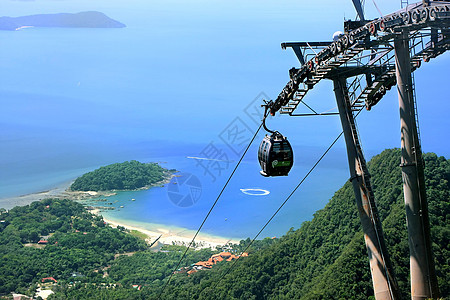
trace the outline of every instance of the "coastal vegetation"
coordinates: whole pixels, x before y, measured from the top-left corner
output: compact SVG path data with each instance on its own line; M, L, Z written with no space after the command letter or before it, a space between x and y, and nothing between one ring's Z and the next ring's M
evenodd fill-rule
M92 289L102 286L124 285L129 287L133 284L163 280L169 275L180 258L185 247L177 246L164 246L161 252L155 253L148 250L148 246L141 235L135 236L122 227L114 228L108 227L102 217L88 212L82 204L70 200L58 199L47 199L22 207L16 207L8 211L2 210L0 216L0 275L0 296L14 291L33 296L37 286L45 278L54 278L58 284L54 291L77 290L79 286L90 284ZM186 258L186 262L190 264L200 260L206 259L214 253L209 248L199 251L193 251ZM65 295L60 299L68 299Z
M73 191L98 191L121 190L130 190L142 188L158 183L168 178L174 170L169 171L169 170L163 168L156 163L142 163L134 160L121 163L117 163L101 167L98 169L91 172L87 173L76 179L70 188Z
M108 265L114 258L114 254L134 251L145 250L146 246L145 242L122 231L106 226L101 216L90 214L81 204L69 200L47 199L22 207L15 207L8 212L0 214L0 274L0 294L15 291L25 292L34 284L43 278L49 277L69 279L74 272L79 272L94 279L102 274L100 270Z
M127 234L123 228L115 229L105 226L102 218L86 212L80 204L64 200L51 199L3 212L0 217L0 273L5 275L0 278L1 293L8 293L14 290L31 293L37 282L42 278L51 276L58 280L49 299L157 299L169 277L186 249L182 246L165 246L158 252L149 251L141 238ZM266 238L255 243L248 251L248 256L232 261L219 261L209 269L188 272L196 262L205 261L220 251L228 251L239 256L250 243L250 239L243 240L237 245L229 245L215 252L209 249L190 250L160 299L374 299L367 255L351 184L347 182L332 198L324 208L316 212L312 220L303 223L297 231L292 229L279 239ZM376 156L368 163L387 245L401 292L404 298L409 298L409 256L400 164L400 149L391 149ZM433 153L424 154L426 183L436 267L442 298L450 297L450 248L449 199L450 161ZM34 243L45 234L49 236L47 245L42 249L24 246ZM73 272L83 273L84 277L72 277ZM118 253L129 254L116 257Z

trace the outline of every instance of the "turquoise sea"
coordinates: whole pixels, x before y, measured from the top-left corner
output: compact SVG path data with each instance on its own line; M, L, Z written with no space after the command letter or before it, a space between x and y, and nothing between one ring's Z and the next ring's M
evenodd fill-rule
M105 202L90 202L94 205L114 207L114 210L105 210L101 213L108 219L143 223L147 222L174 226L194 230L198 228L215 200L231 172L231 167L215 180L198 165L200 161L179 156L177 157L165 157L167 162L160 165L170 168L176 168L181 171L175 187L174 180L162 187L155 187L148 190L119 192L115 195L106 198ZM208 219L201 232L231 238L240 238L253 237L278 208L300 180L308 171L306 166L300 163L295 166L289 177L275 178L264 178L260 174L253 147L250 158L242 162ZM311 219L312 215L318 208L322 208L335 190L346 181L346 168L335 168L318 168L314 175L309 178L289 201L263 233L261 237L271 236L280 236L288 231L292 227L298 228L302 221ZM193 195L193 201L183 204L174 199L173 193L183 195ZM183 183L183 179L192 180L192 176L199 181ZM331 159L326 159L323 165L330 163Z
M95 1L11 1L3 8L2 14L16 16L38 13L69 12L98 10L128 25L122 29L29 28L12 32L0 30L0 207L16 196L52 189L102 165L134 159L144 162L160 162L163 167L173 168L198 179L194 185L199 192L192 206L182 207L173 203L173 186L158 187L143 191L121 192L107 200L117 209L104 213L111 218L172 225L195 230L200 224L231 172L260 121L262 99L275 98L288 80L288 69L299 65L293 53L280 50L280 42L300 40L327 40L342 24L342 16L335 16L336 9L352 10L350 0L347 6L329 3L335 9L323 10L294 1L282 4L250 0L236 9L236 3L199 1L187 4L181 1L153 2ZM204 227L204 232L216 235L239 238L253 237L340 132L340 122L336 117L318 118L294 118L279 116L268 121L268 125L287 136L294 148L296 164L287 178L262 178L255 153L263 135L261 131ZM313 213L324 206L332 195L348 178L346 151L341 139L261 236L278 236L312 218ZM444 110L433 109L446 93L445 76L434 76L448 71L448 55L421 68L416 79L418 97L426 98L419 105L424 150L448 156L448 133L435 130L450 125ZM400 143L397 94L394 88L372 111L359 116L362 140L368 158L387 148L398 147ZM310 92L308 103L318 111L328 111L336 107L331 84L324 81ZM247 195L240 189L260 189L269 195ZM319 22L309 16L326 13L328 22ZM309 20L308 30L301 26L300 13ZM191 192L186 185L181 184L179 194Z

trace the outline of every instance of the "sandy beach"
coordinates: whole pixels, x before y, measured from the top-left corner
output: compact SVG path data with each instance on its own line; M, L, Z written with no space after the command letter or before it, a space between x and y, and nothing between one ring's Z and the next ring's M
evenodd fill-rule
M169 227L164 225L147 223L145 224L127 224L127 222L112 220L103 218L112 227L122 226L129 230L136 230L148 236L147 243L152 244L157 240L158 243L173 245L171 244L188 246L195 234L195 231L177 227ZM199 233L194 242L193 249L212 248L214 249L218 246L223 246L229 243L239 243L239 241L222 237ZM100 214L97 210L93 210L92 213Z
M147 243L152 244L157 240L156 246L163 244L189 245L195 235L195 231L179 227L174 227L161 224L128 222L123 220L113 220L104 217L104 220L112 227L122 226L130 230L136 230L148 236ZM0 206L6 209L10 209L16 206L22 206L27 205L34 201L39 201L48 198L63 198L78 201L100 196L105 196L112 192L95 192L91 191L85 192L75 192L67 190L74 181L70 181L50 190L14 197L0 199ZM209 235L200 232L197 236L193 248L197 249L206 248L214 248L230 243L239 243L239 240L233 240L228 238ZM102 214L96 209L90 211L96 214Z

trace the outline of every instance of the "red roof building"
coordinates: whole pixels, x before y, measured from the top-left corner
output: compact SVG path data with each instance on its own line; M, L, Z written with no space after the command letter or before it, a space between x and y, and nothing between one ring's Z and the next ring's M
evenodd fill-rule
M209 261L201 261L199 262L198 262L194 265L197 266L210 269L211 267L212 269L213 263Z
M227 258L226 261L231 261L235 259L238 259L238 257L233 254Z
M220 255L221 257L226 258L230 257L232 254L229 252L221 252Z
M245 252L241 254L243 255L237 256L228 252L220 252L222 253L212 255L208 260L209 261L201 261L194 264L199 269L206 268L211 270L212 266L219 262L226 260L227 261L231 261L237 259L241 256L246 257L244 256L248 256L248 253ZM193 274L192 270L187 273L189 274Z
M186 273L189 275L190 275L198 271L194 269L191 270Z
M222 261L225 259L219 254L218 254L211 256L212 257L208 260L215 264L218 262Z
M52 277L48 277L44 278L40 281L44 283L46 281L54 281L52 282L57 283L57 280Z

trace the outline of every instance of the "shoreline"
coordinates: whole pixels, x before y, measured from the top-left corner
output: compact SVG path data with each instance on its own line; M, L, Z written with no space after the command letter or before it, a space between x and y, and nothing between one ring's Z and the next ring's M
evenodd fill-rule
M121 226L129 230L136 230L148 236L147 242L150 244L154 243L153 247L157 247L162 244L173 245L171 244L188 246L197 231L185 228L161 224L149 223L139 223L128 220L113 219L103 216L99 209L87 210L97 215L101 215L106 223L113 227ZM63 198L79 202L93 198L112 195L121 191L102 191L98 192L90 191L70 191L69 189L74 180L71 180L51 189L13 197L9 197L0 199L0 206L8 210L16 206L23 206L28 205L35 201L39 201L49 198ZM215 249L218 246L222 246L228 243L239 243L239 240L230 238L212 235L200 232L198 235L192 248L196 249L209 248ZM162 181L146 187L134 190L149 189L169 183L172 178L176 174L173 174Z
M59 185L53 188L41 191L35 192L30 193L18 196L9 197L1 198L0 201L0 208L4 208L8 210L13 208L16 206L23 206L28 205L35 201L39 201L48 198L61 198L66 197L65 193L74 181L75 180L70 180Z
M75 182L76 178L60 184L53 188L41 191L33 192L17 196L0 198L0 208L4 208L8 210L13 208L16 206L23 206L28 205L35 201L39 201L48 198L62 198L75 201L86 200L97 197L106 197L114 195L118 192L125 191L137 191L150 189L154 187L163 186L169 183L170 181L177 174L173 173L162 180L153 184L148 185L137 189L129 190L94 191L71 191L70 186Z
M154 248L161 244L172 245L182 245L187 246L191 243L192 239L196 232L196 231L185 228L161 224L149 223L139 223L128 220L121 220L106 218L102 215L100 211L95 209L90 212L102 216L105 222L112 227L116 228L118 225L129 230L136 230L148 236L147 243L151 244L155 242ZM240 240L218 236L203 233L199 233L194 242L194 246L190 248L196 249L209 248L216 249L217 246L224 246L229 243L238 244Z

